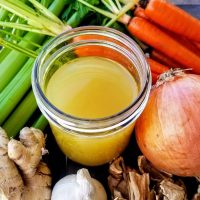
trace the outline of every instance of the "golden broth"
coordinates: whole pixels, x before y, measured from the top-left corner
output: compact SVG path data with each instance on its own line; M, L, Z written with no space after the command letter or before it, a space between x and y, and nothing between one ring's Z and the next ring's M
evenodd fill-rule
M87 119L95 119L107 117L114 115L128 107L136 98L138 96L139 90L137 83L134 78L126 68L116 62L106 58L90 56L92 57L83 57L77 58L63 65L54 73L50 79L46 89L46 95L50 102L59 109L67 114L77 117ZM93 136L91 132L90 137L79 134L74 134L70 132L63 131L52 125L51 126L58 144L64 153L71 159L80 163L93 166L94 165L99 165L109 161L120 154L128 143L134 125L132 124L127 127L125 127L116 133L100 137Z

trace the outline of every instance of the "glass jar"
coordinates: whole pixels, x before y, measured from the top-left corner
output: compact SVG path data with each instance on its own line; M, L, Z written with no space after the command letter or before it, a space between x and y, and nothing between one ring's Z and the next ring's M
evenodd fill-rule
M151 86L151 78L149 68L143 53L136 43L126 35L116 30L104 27L90 26L73 29L67 32L62 33L50 41L42 50L35 63L32 75L32 85L37 103L41 111L48 120L58 145L66 156L76 162L89 166L97 166L108 162L120 155L127 145L133 131L135 121L143 110L147 102ZM122 111L111 116L97 119L87 119L75 117L63 112L49 102L45 94L45 92L48 82L57 69L69 61L76 58L78 56L101 56L115 61L127 68L127 69L134 77L139 87L139 93L136 99L126 108ZM83 54L79 52L84 52Z

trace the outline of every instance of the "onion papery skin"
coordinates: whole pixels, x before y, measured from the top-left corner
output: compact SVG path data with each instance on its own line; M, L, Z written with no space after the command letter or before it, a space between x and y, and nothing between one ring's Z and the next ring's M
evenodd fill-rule
M174 80L168 81L159 86L152 89L147 105L143 112L137 121L135 129L137 142L141 151L154 166L160 170L180 176L200 176L200 75L186 74L179 77L178 76L174 77Z

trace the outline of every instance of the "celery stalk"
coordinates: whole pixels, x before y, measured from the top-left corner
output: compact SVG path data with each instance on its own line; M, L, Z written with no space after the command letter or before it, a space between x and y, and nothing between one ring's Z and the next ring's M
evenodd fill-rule
M3 127L8 131L10 136L15 136L18 132L25 124L37 107L33 93L32 94L32 90L26 97L13 112L10 116L3 114L4 110L6 112L4 107L0 109L3 111L0 116L4 115L1 120L4 121ZM13 82L9 85L7 90L0 95L2 99L7 98L4 103L12 96L8 96L15 94L15 104L11 105L12 109L8 108L10 114L15 106L17 101L23 96L27 89L30 85L31 78L30 73L32 66L31 61L28 61L25 68L24 66L22 72L20 70L21 75L16 76ZM0 68L0 79L3 84L3 82L1 78L2 74L7 75L7 73L12 73L12 76L6 77L7 83L10 81L15 74L27 60L28 58L20 53L13 51L7 55L5 59L0 63L0 67L7 68L5 69ZM61 12L65 4L65 0L54 0L54 2L50 5L49 10L57 15ZM37 43L41 42L44 38L44 36L32 33L27 33L25 37L24 36L25 40L30 40L33 42ZM19 44L28 49L30 45L25 42L26 41L21 41ZM19 81L18 86L14 87L14 86L18 79ZM43 121L41 119L38 123ZM13 86L13 92L11 91ZM2 95L6 95L3 98ZM4 84L4 88L5 86L7 84ZM27 66L30 65L30 68ZM23 75L23 71L25 74ZM31 48L34 49L36 48Z
M37 33L51 36L55 36L56 35L48 31L39 28L35 28L29 25L16 23L8 22L1 22L0 20L0 26L6 27L13 28L20 30L29 31L29 32L33 32Z
M5 40L1 38L0 39L0 45L4 46L4 47L12 49L10 50L15 50L24 54L28 56L29 57L36 58L38 54L33 51L29 49L26 49L20 46L19 45L9 41Z
M1 49L0 54L0 63L4 58L5 60L5 57L9 54L11 50L9 48L5 48L5 47Z
M8 36L10 36L10 39L12 39L16 41L24 40L25 41L31 44L36 47L41 48L42 46L38 44L31 41L29 41L25 40L22 36L18 35L16 35L7 31L3 30L0 30L0 33L5 34Z
M34 112L37 108L37 105L34 96L33 92L32 91L28 93L28 94L23 100L20 104L14 111L3 125L3 129L5 129L8 134L9 137L15 137L18 133L23 127Z
M12 51L11 51L5 59L1 60L0 65L0 78L1 82L0 87L0 92L2 91L4 87L8 84L17 72L25 63L28 59L28 57L14 50ZM54 2L50 5L49 10L56 15L59 15L63 8L65 4L65 0L54 0ZM29 40L36 43L41 44L45 36L43 35L39 35L35 33L28 33L24 36L25 40ZM24 41L17 43L24 48L35 50L35 48L30 44Z
M4 21L8 16L8 13L10 13L6 10L2 8L0 8L0 21Z
M0 78L1 82L0 87L0 93L6 85L11 81L14 76L25 63L28 59L28 57L21 53L14 50L12 50L5 59L1 61L0 66ZM26 40L30 40L36 43L41 44L41 43L45 36L41 36L37 34L33 33L27 33L24 37ZM24 41L22 41L17 44L21 46L21 47L26 48L32 50L33 50L37 49L30 44Z
M9 11L26 20L28 24L35 28L48 31L52 34L57 35L66 30L66 26L58 19L56 20L60 22L59 23L55 22L55 20L56 16L51 12L43 6L36 1L34 0L30 0L37 8L40 7L40 11L42 8L42 14L38 12L35 11L35 10L19 0L1 0L0 2L0 6L1 6ZM47 16L52 18L50 19L44 16L47 15L49 15Z
M46 118L41 114L39 118L36 120L32 126L32 127L42 130L46 129L45 128L48 124L48 122Z
M31 85L31 73L34 60L33 58L30 58L23 67L12 80L4 89L0 94L0 110L2 110L0 117L0 125L2 124L12 111L18 103L22 98Z

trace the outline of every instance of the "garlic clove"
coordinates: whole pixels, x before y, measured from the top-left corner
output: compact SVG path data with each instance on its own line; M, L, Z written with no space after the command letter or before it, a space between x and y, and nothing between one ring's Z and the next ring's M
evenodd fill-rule
M80 200L80 198L76 197L76 193L78 192L78 187L79 187L77 182L76 181L76 175L74 174L72 175L70 175L66 176L58 181L55 185L52 192L51 200L67 200L65 199L72 200Z
M80 188L79 193L82 198L83 200L83 198L88 199L92 199L92 198L95 194L96 190L95 192L95 187L91 177L88 170L83 168L83 169L78 170L77 173L76 180L79 185Z
M103 186L100 182L95 179L92 179L92 181L94 185L95 189L95 193L93 197L93 198L90 199L92 200L107 200L107 195L105 190Z

